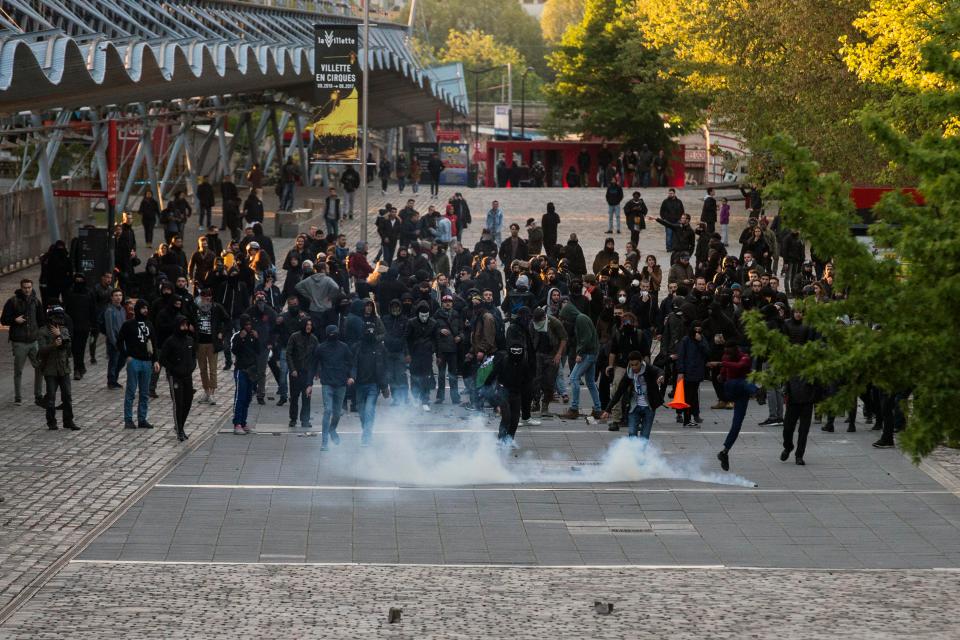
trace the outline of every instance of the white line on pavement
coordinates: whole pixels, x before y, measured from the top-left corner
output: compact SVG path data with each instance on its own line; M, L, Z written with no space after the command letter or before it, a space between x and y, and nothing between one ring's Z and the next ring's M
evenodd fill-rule
M436 491L459 492L583 492L654 493L772 493L795 494L858 495L949 495L953 493L946 490L870 489L803 489L738 487L672 488L600 487L585 486L577 487L481 486L476 487L392 486L358 485L283 485L261 484L200 484L160 483L155 488L188 489L246 490L291 490L314 491Z

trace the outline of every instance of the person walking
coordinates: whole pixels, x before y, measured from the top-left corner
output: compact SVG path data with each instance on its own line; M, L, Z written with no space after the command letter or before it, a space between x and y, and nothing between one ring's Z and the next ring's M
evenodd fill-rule
M491 204L491 208L487 212L485 223L485 227L490 233L498 248L502 241L502 230L504 219L504 214L498 201L494 200Z
M680 225L681 216L684 214L684 207L683 203L676 195L676 190L672 188L668 192L668 197L661 203L660 212L660 218L670 224L664 225L666 228L665 245L668 252L673 251L673 225Z
M600 418L601 406L598 388L596 384L596 364L599 348L597 331L589 316L582 313L573 302L567 302L561 309L560 320L574 328L572 339L572 351L575 355L575 363L569 378L571 400L569 409L562 417L568 419L575 419L581 417L579 412L580 396L580 379L584 378L593 406L593 418Z
M421 404L422 410L427 412L431 410L429 402L429 393L433 386L433 364L440 327L437 321L430 317L430 306L428 302L422 300L417 304L415 316L408 321L406 336L409 369L411 378L411 385L415 399Z
M552 400L561 360L567 348L568 337L561 321L554 315L548 315L543 307L537 307L532 314L532 338L536 369L534 384L534 410L538 409L542 417L552 417L549 411L549 405Z
M541 227L543 231L543 244L544 252L549 256L553 254L557 246L558 228L561 221L553 202L548 202L546 206L546 212L541 219Z
M339 223L341 215L341 202L334 187L330 187L327 196L324 201L324 210L323 217L326 229L327 235L335 237L339 235Z
M700 222L705 224L707 232L711 235L715 232L715 225L717 221L717 202L715 196L715 189L711 186L707 191L704 201L701 213Z
M440 174L445 170L445 166L437 153L432 153L427 165L427 170L430 176L431 183L430 187L431 191L431 198L437 198L439 194Z
M152 190L147 189L139 205L138 212L141 218L141 222L144 232L144 237L147 247L153 247L154 229L159 218L160 212L158 201L154 198Z
M224 334L231 330L231 317L224 307L213 299L213 290L205 287L201 292L197 306L196 345L196 354L200 370L201 382L204 394L200 401L202 403L216 405L216 400L218 361L218 353L224 349Z
M381 195L385 195L387 190L392 171L392 164L388 158L385 155L380 161L378 167L378 175L381 181Z
M197 368L196 345L191 333L190 321L184 316L176 316L177 331L162 344L159 356L159 363L166 372L173 406L175 429L179 442L185 441L188 437L185 431L185 425L191 408L195 391L193 387L193 372Z
M454 297L448 294L442 295L440 308L434 313L433 317L438 326L436 342L438 381L435 404L443 404L445 399L446 380L449 382L451 403L456 406L460 403L460 395L458 386L459 362L459 353L464 331L463 324L460 313L454 309Z
M232 420L235 435L249 434L251 430L248 425L248 411L255 389L258 378L261 352L264 348L259 339L252 320L247 314L240 316L240 329L233 338L231 350L235 360L234 376L235 380L234 410Z
M390 390L384 365L385 349L378 330L378 323L372 319L364 322L361 339L357 345L353 368L356 373L356 405L360 416L362 432L360 446L365 447L371 444L376 415L376 406L378 395L382 394L385 399L390 398Z
M340 177L339 182L343 191L343 197L344 207L348 218L352 220L354 215L355 195L360 186L361 176L352 165L347 165Z
M409 169L409 173L411 189L414 194L418 193L422 174L422 167L417 157L413 156L411 159Z
M301 328L290 335L285 352L289 374L290 403L289 408L289 428L296 428L298 417L302 429L311 429L311 398L314 375L313 362L319 343L314 333L314 324L311 318L307 317L302 320Z
M281 211L292 211L294 206L294 196L296 184L300 178L300 170L295 162L293 157L288 157L280 172L281 190L281 194L279 206Z
M111 292L110 302L104 312L104 324L107 356L107 389L121 389L122 385L118 383L119 374L122 364L122 352L120 344L120 332L123 325L126 321L126 313L122 305L124 298L123 291L116 289Z
M729 245L729 233L730 207L727 199L725 196L721 201L718 217L718 221L720 225L722 242L725 247Z
M86 372L84 361L86 347L92 326L96 323L96 309L93 297L87 286L83 272L77 272L74 276L74 284L72 289L64 295L64 309L74 325L71 337L73 364L74 369L73 380L80 380Z
M613 408L619 405L622 400L626 401L628 408L627 417L628 437L639 437L649 441L656 410L663 403L664 393L664 372L656 366L646 363L643 354L638 351L632 351L627 356L628 363L627 370L618 383L605 411L600 415L601 419L608 418Z
M212 210L215 205L215 198L213 186L208 180L207 176L200 176L196 194L199 205L199 230L204 231L207 227L212 226Z
M126 354L127 385L124 396L124 428L131 429L139 428L152 429L152 425L148 422L149 396L152 375L159 372L160 366L157 360L157 335L153 325L149 318L149 304L142 299L137 301L134 307L134 317L124 322L118 332L117 347L119 353ZM133 401L139 390L139 398L137 412L137 425L133 421Z
M606 233L613 233L614 219L616 222L616 233L621 234L621 203L624 198L624 193L618 179L615 175L606 188L605 197L608 207L608 228Z
M100 275L99 281L93 287L92 294L96 311L95 319L96 321L92 324L89 345L89 364L97 364L96 354L97 340L99 334L104 332L103 330L105 311L110 304L114 285L112 272L106 272Z
M340 419L348 386L354 385L353 355L349 347L339 339L339 329L337 325L332 324L325 327L325 339L316 350L316 363L315 368L321 381L324 407L323 411L321 451L327 451L330 440L337 446L340 442L340 437L336 430Z
M723 470L728 471L730 467L729 458L729 453L738 438L743 421L745 417L750 398L758 393L758 387L746 379L752 369L750 355L741 351L736 340L729 340L725 342L724 354L721 361L707 363L707 367L719 367L721 371L720 377L723 381L723 393L725 401L732 401L734 405L732 423L724 442L723 448L717 455Z
M624 215L626 219L626 223L631 235L631 243L636 247L638 247L640 231L646 229L645 220L648 213L648 209L639 192L633 192L632 197L623 207Z
M71 367L71 337L67 326L67 317L61 306L54 306L49 315L47 325L38 331L37 339L38 349L37 359L39 369L43 375L46 385L46 394L44 399L48 429L57 431L56 410L56 391L60 390L63 415L63 425L65 429L76 431L80 429L74 422L70 379Z
M0 323L9 328L9 336L14 360L14 404L22 406L22 374L28 359L34 369L34 395L37 406L45 406L42 388L42 375L38 360L38 335L43 322L42 308L34 290L32 281L24 278L12 297L7 300L0 316Z

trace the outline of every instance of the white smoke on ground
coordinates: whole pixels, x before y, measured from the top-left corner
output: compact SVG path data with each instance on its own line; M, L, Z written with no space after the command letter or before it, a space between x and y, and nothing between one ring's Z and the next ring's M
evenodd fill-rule
M374 446L361 450L359 458L355 459L352 472L358 479L410 486L458 486L504 484L543 484L635 482L658 479L685 480L734 486L753 487L755 483L735 474L703 469L703 459L672 455L667 457L654 442L638 438L617 437L594 461L584 464L562 459L559 450L552 459L542 460L532 451L523 449L523 428L518 433L519 450L498 448L495 433L477 433L478 429L489 428L483 417L473 416L464 426L465 432L437 434L418 433L426 414L391 411L388 416L378 415L378 425L392 432L374 435ZM396 432L404 425L410 425L402 432Z

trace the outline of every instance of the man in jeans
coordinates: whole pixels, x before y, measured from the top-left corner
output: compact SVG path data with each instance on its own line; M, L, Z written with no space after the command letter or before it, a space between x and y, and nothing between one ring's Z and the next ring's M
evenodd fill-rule
M39 406L44 406L41 382L42 378L38 362L38 337L39 329L43 322L41 305L33 289L33 282L28 279L22 279L19 288L5 304L0 319L0 323L9 327L9 338L13 352L14 366L15 404L19 406L22 402L21 388L23 369L28 359L34 368L34 389L35 403Z
M130 429L139 428L150 429L154 427L148 422L149 394L150 383L152 374L159 371L160 366L157 360L156 332L149 318L149 307L147 302L141 298L135 305L133 318L123 323L119 331L117 345L122 353L127 354L127 384L124 400L124 428ZM135 426L132 418L134 397L139 389L139 398L137 415L138 421Z
M57 430L56 413L56 390L60 388L61 396L64 428L75 431L80 429L74 422L72 403L70 375L71 369L70 358L72 349L70 335L66 326L67 318L62 308L56 306L50 312L48 325L38 332L38 365L42 370L46 384L46 419L49 430Z
M325 330L325 339L316 350L317 364L315 370L319 372L322 389L324 407L322 423L322 436L321 451L328 451L328 443L331 439L335 445L339 444L340 438L336 431L340 418L347 387L354 384L353 355L348 346L339 339L339 328L335 325L328 325Z
M218 383L217 378L217 353L223 349L223 342L224 332L231 329L231 319L223 306L213 300L213 292L210 288L206 288L201 291L200 300L197 310L196 352L204 394L199 403L216 404L215 395Z
M356 374L356 401L360 416L362 429L361 446L367 447L371 444L378 395L382 393L385 398L390 398L390 393L385 368L383 367L385 347L377 332L377 323L373 321L365 321L361 341L357 346L354 367Z
M576 356L576 363L570 375L570 409L560 417L567 419L575 419L580 417L579 409L580 395L580 378L584 377L593 405L592 417L597 418L601 417L601 407L599 393L595 380L596 364L599 348L597 332L592 322L588 316L580 312L572 302L567 302L561 310L560 315L563 322L573 325L575 330L573 338Z
M646 364L644 354L639 351L631 351L628 356L628 366L626 374L622 376L606 409L601 416L602 420L608 418L613 408L619 405L620 401L626 397L628 401L627 423L629 437L639 437L649 440L656 409L663 403L664 372L655 366Z
M111 292L110 302L104 311L105 340L108 359L107 376L107 389L119 389L123 387L117 382L121 366L121 350L118 345L120 331L122 326L126 321L126 313L122 305L124 296L123 292L118 289Z

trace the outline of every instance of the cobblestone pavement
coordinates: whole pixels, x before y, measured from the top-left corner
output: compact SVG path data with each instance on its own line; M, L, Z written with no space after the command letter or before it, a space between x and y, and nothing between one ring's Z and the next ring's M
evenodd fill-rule
M960 630L951 612L958 592L956 573L924 571L885 571L695 570L622 568L509 568L247 565L105 565L71 564L0 631L7 638L92 638L434 638L438 639L471 638L713 638L739 640L746 638L892 638L941 639L956 638ZM596 614L594 604L598 600L614 603L610 615ZM387 624L389 608L403 608L400 623Z
M288 432L284 410L254 405L258 436L212 435L230 406L197 406L193 413L194 437L186 448L173 437L167 397L151 403L156 432L123 432L119 395L108 398L102 364L73 386L80 433L47 432L38 407L12 407L12 388L0 389L4 441L0 461L0 608L57 562L69 559L160 475L162 484L142 497L0 629L0 637L212 637L225 634L297 637L355 637L380 633L405 637L483 637L510 625L517 637L626 637L651 624L654 638L668 625L678 637L783 634L826 637L843 629L855 636L892 637L906 629L945 633L941 602L957 595L953 573L932 571L801 571L796 568L960 567L960 501L896 453L870 449L871 433L821 435L815 426L804 469L775 461L776 432L752 426L765 415L753 406L734 456L734 471L761 485L755 490L656 478L615 484L500 483L498 487L464 485L442 489L371 491L354 487L386 483L359 464L321 465L318 439ZM607 214L600 190L485 190L465 191L476 221L465 241L475 243L487 204L499 198L509 223L542 214L546 200L554 201L563 220L559 238L577 230L588 262L602 246ZM551 422L522 436L523 453L544 468L592 468L615 435L589 424ZM710 473L731 412L707 412L703 431L682 430L661 410L654 432L666 458ZM314 562L588 565L703 565L793 567L791 571L590 569L537 569L426 567L351 567L173 564L178 561L263 563ZM464 422L461 412L446 410L413 420L429 439L493 437L486 433L443 434L443 430L487 431L494 425ZM662 230L655 225L641 236L641 251L664 258ZM590 607L595 596L616 599L615 615L597 618ZM395 602L405 607L405 624L383 625L386 607ZM344 453L356 449L356 420L344 420ZM407 197L372 193L371 209ZM698 213L700 192L684 192L688 209ZM20 273L0 279L4 293L12 291ZM1 350L0 371L9 379L11 357ZM655 212L663 190L643 192ZM612 570L624 586L610 593ZM838 609L823 599L826 593L843 600ZM431 202L421 190L418 207ZM356 239L359 219L347 231Z

